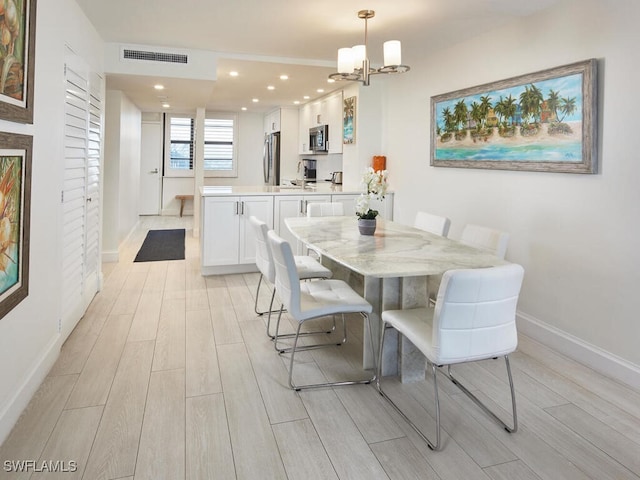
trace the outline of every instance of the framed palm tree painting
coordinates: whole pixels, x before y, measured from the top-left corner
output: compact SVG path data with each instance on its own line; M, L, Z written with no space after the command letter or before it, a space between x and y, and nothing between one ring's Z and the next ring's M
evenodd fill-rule
M343 104L343 144L355 144L356 112L356 96L352 96L344 99Z
M28 296L29 272L30 207L31 187L31 171L32 137L24 135L5 133L0 132L0 319L4 316Z
M596 128L596 59L581 62L431 97L431 145L430 160L432 166L579 173L595 173L597 169Z

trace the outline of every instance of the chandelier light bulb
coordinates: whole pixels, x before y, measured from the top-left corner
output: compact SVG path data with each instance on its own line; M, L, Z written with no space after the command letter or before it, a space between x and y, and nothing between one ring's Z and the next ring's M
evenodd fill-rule
M384 62L384 66L394 66L402 64L401 57L401 42L397 40L392 40L384 42L383 46Z
M366 58L366 45L354 45L352 49L354 60L354 69L363 69L363 63Z
M353 56L353 52L351 48L340 48L338 51L338 72L345 74L351 73L353 70L354 61Z

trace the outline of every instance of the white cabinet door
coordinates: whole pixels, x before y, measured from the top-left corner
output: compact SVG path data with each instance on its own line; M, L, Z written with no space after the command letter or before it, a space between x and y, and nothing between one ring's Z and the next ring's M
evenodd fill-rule
M265 133L270 133L277 132L281 131L280 111L279 109L265 114L264 119L264 129Z
M266 223L271 228L273 228L273 196L251 196L249 197L241 197L240 202L240 229L239 233L240 243L238 263L241 264L255 263L256 255L256 241L254 233L250 223L249 218L253 216Z
M287 195L276 197L274 212L275 225L274 229L279 235L291 244L293 252L298 255L303 254L304 250L303 244L290 232L285 223L285 218L306 216L306 207L308 203L317 202L331 202L331 195Z
M299 117L299 154L310 154L311 152L309 142L309 129L314 125L312 122L312 109L310 104L306 104L300 108Z
M201 250L202 254L202 264L206 266L215 265L233 265L238 263L240 243L240 197L206 197L204 201L203 218L203 230Z

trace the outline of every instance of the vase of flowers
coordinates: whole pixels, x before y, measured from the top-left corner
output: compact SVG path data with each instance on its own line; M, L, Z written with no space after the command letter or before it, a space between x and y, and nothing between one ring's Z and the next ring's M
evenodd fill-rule
M362 235L374 235L376 227L376 218L379 212L371 207L371 201L384 199L387 188L387 170L382 170L376 171L370 167L364 173L362 181L363 192L358 199L356 205L356 214L358 218L358 222L359 230Z

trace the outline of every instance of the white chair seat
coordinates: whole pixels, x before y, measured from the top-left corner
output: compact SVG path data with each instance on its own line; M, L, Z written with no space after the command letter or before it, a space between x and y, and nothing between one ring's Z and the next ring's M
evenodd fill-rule
M325 267L312 257L304 255L294 257L296 267L300 279L303 280L314 278L332 278L332 271Z
M433 316L435 310L432 308L414 308L416 309L398 310L391 310L382 312L382 320L393 327L401 333L417 348L428 358L434 358L432 346L432 338Z
M337 314L348 313L355 313L364 312L368 314L372 312L372 306L352 289L346 282L339 280L324 280L316 282L309 282L301 284L300 289L300 313L296 320L303 321L312 318Z

